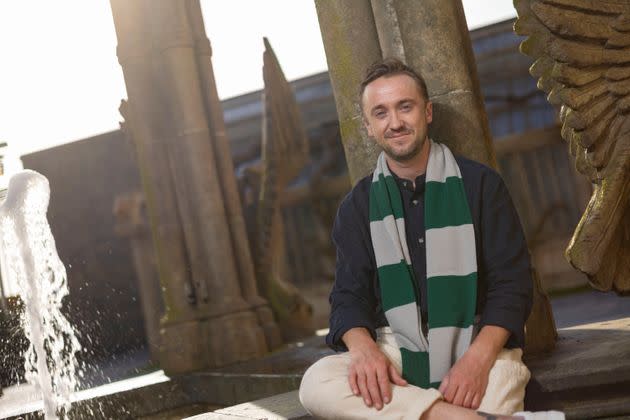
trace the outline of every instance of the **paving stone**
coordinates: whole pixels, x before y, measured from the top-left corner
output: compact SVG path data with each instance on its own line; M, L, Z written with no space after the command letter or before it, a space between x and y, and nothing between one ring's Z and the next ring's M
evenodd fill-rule
M283 420L306 419L311 418L299 402L298 391L294 391L285 393L262 399L241 404L188 418L187 420L232 420L236 419L277 420Z

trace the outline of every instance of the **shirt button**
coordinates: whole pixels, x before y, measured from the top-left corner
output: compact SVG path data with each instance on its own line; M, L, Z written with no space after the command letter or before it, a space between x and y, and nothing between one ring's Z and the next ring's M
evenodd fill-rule
M422 244L424 243L424 238L419 238L418 241L421 245Z
M403 182L403 186L406 187L407 187L407 182Z
M414 206L418 204L418 200L413 200L412 203Z

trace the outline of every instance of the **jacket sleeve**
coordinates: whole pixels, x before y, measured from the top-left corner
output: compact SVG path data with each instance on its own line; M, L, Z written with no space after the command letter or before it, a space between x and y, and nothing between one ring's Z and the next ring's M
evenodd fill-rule
M481 314L480 325L493 325L503 327L512 333L506 347L524 347L524 326L531 310L533 287L529 252L519 218L508 191L503 181L498 174L492 173L484 184L481 211L481 257L487 287L485 305Z
M367 329L375 340L376 336L374 315L376 303L374 287L375 266L367 222L367 217L363 217L357 205L353 202L352 191L341 204L336 217L332 233L332 237L336 250L336 259L335 281L329 298L331 306L330 319L330 329L326 339L327 344L335 351L346 351L347 349L341 338L350 328L363 327Z

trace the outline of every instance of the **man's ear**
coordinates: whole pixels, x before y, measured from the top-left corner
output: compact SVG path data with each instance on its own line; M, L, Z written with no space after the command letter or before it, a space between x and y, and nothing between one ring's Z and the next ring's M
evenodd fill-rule
M374 137L372 127L369 123L365 117L363 117L363 122L367 131L368 136L370 137Z
M373 137L373 131L371 126L368 121L368 120L363 112L361 118L364 126L366 130L369 137Z
M433 112L432 103L431 101L427 101L425 112L427 123L431 123L432 122Z

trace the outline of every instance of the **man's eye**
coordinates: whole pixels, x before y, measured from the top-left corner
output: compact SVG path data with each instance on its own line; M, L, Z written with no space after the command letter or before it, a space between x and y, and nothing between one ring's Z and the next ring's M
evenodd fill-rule
M379 111L374 114L376 118L384 118L386 114L384 111Z
M401 106L401 110L406 111L412 110L411 109L411 105L409 104L404 104Z

